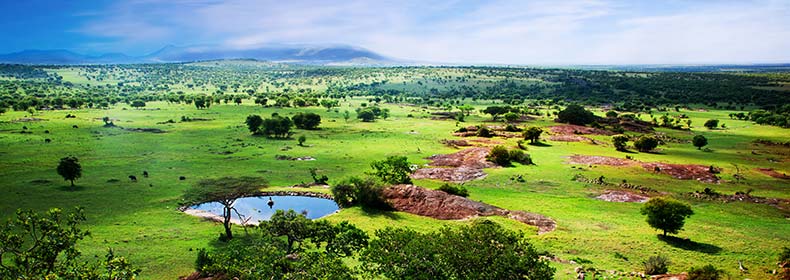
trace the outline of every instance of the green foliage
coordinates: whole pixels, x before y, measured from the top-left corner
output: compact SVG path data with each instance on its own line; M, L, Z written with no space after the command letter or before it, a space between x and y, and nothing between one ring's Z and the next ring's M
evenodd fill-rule
M331 190L335 201L342 207L348 207L358 205L364 208L388 210L390 207L382 197L382 193L383 187L381 183L375 179L370 177L350 177L331 187Z
M263 124L263 119L258 115L249 115L246 119L245 123L247 126L249 131L253 133L254 134L259 134L261 130L261 128Z
M410 175L413 171L407 157L403 156L388 156L385 160L375 161L370 164L374 171L371 173L381 179L384 183L391 184L406 184L411 183Z
M699 268L692 267L688 272L688 280L717 280L722 278L723 272L710 264L705 265Z
M621 134L622 135L614 135L612 138L613 144L618 151L625 151L627 146L627 143L629 139L629 137Z
M507 122L513 122L517 121L520 117L520 115L516 113L512 112L509 112L504 114L504 117Z
M705 127L709 129L714 129L718 127L719 121L720 120L714 119L708 119L704 124Z
M501 166L511 166L510 154L508 150L503 146L499 145L492 148L488 156L487 155L487 160Z
M539 127L533 127L535 126L528 128L523 134L525 140L530 140L531 143L536 143L534 142L539 141L540 135L544 132L542 131L544 130Z
M138 109L146 106L146 102L142 100L136 100L132 102L131 102L130 106Z
M513 108L509 106L490 106L482 110L483 113L491 115L493 120L495 121L498 119L499 115L505 114L510 112L514 109Z
M449 194L465 197L468 197L469 193L468 189L462 186L455 186L448 183L443 183L439 188L439 190Z
M313 113L302 113L300 112L293 116L292 119L294 124L297 128L304 129L312 130L317 129L321 122L321 118L320 115Z
M790 264L790 247L783 247L781 252L780 252L778 260L780 264Z
M88 231L79 229L79 224L86 220L82 208L76 208L74 212L64 216L60 209L53 208L43 215L27 210L17 210L16 217L0 227L0 279L84 279L115 280L134 279L141 270L133 268L125 258L115 256L113 250L109 249L105 259L97 264L78 261L81 254L76 248L77 242L89 235Z
M263 120L262 127L260 131L264 135L271 138L288 138L291 134L291 130L293 126L293 121L287 117L275 116L271 118Z
M671 263L667 257L660 255L655 255L657 256L652 256L642 263L644 268L644 273L648 275L664 274L668 272L668 267Z
M640 137L635 141L634 142L634 147L641 152L648 152L653 150L659 145L659 141L656 137L647 135L644 135Z
M312 179L313 179L315 184L319 184L322 185L326 184L329 178L325 175L318 176L318 169L316 168L311 168L309 169Z
M493 132L488 128L485 126L480 126L480 127L477 131L476 135L480 137L490 138L491 137L495 136Z
M303 240L312 236L312 221L292 210L285 211L281 210L277 210L270 218L268 221L262 221L259 226L264 230L267 231L274 236L286 236L287 240L287 248L286 252L290 253L294 251L293 244L296 242L302 242Z
M57 173L66 180L71 181L71 187L74 187L74 180L80 178L82 174L82 169L81 165L76 157L70 156L72 157L67 157L61 158L57 167Z
M605 115L606 115L607 118L616 118L618 117L618 113L614 111L607 111Z
M376 232L377 239L372 240L369 247L362 252L360 259L365 263L364 269L391 279L553 279L554 270L546 261L540 260L536 251L519 233L512 232L491 221L483 220L461 228L452 228L446 227L437 232L427 233L419 233L410 229L400 228L387 228Z
M573 104L568 106L563 110L558 113L558 118L559 122L572 124L579 125L584 125L589 124L595 121L595 117L593 113L587 110L583 106Z
M298 145L301 146L305 146L303 145L304 143L307 139L305 135L300 135L298 138Z
M692 140L693 145L699 149L700 149L708 144L708 140L702 135L695 135Z
M674 199L662 197L655 197L646 202L641 209L640 213L647 216L647 223L654 228L663 231L663 235L666 237L667 233L676 234L681 230L684 225L686 218L694 214L690 206Z
M521 150L515 149L509 151L509 157L510 161L520 163L518 164L526 165L530 165L534 164L532 160L530 155L525 153Z
M365 122L372 122L379 118L387 119L389 116L389 109L383 109L377 106L371 107L357 108L357 118Z

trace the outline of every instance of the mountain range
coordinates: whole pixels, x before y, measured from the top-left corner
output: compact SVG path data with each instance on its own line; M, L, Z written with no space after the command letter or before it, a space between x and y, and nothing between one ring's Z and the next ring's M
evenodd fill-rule
M341 45L273 45L254 48L239 49L214 46L192 46L180 47L169 45L155 52L141 56L131 56L121 53L108 53L94 56L81 54L66 50L28 50L0 55L0 63L23 64L49 64L68 65L93 64L163 63L185 62L230 59L251 59L276 62L317 65L366 65L375 66L399 64L399 61L360 47Z

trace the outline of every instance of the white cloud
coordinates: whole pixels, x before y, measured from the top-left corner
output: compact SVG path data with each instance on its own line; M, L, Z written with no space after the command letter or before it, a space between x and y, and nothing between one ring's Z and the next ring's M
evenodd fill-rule
M675 2L671 1L651 3L592 0L546 1L397 1L256 1L250 0L161 2L150 0L138 0L118 4L81 29L83 33L116 40L116 47L138 48L173 44L221 44L240 49L275 43L340 43L365 47L389 56L425 61L524 64L655 63L790 62L790 35L790 3L782 1L733 2L729 1Z

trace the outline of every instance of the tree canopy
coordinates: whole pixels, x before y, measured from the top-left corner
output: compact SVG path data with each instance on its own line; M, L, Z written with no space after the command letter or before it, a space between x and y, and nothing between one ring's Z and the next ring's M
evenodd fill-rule
M647 216L647 223L654 228L663 231L663 235L666 237L667 233L676 234L681 230L684 225L686 218L694 214L694 213L689 205L670 198L660 197L655 197L646 202L641 209L640 213Z
M594 122L596 118L594 114L583 107L579 105L573 104L568 106L563 110L558 113L558 118L559 122L568 123L578 125L585 125Z
M194 203L217 202L223 205L223 222L225 229L225 238L232 239L233 235L231 229L231 220L233 208L233 204L237 199L255 194L262 188L267 186L268 182L264 179L259 177L246 177L225 177L214 179L205 179L200 181L194 186L185 192L184 197L186 203Z
M66 180L70 181L72 187L74 187L74 180L80 178L82 174L82 169L81 165L76 157L71 156L69 157L65 157L60 159L59 164L57 168L57 173L61 176Z

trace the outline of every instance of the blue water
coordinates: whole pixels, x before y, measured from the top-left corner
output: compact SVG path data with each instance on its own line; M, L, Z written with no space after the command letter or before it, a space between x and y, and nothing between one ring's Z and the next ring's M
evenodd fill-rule
M307 212L306 217L310 219L317 219L339 210L338 206L333 200L321 198L302 196L262 196L258 197L249 197L237 199L233 207L246 218L252 217L247 224L258 224L260 221L269 220L276 210L282 210L286 211L291 209L299 213ZM191 208L210 212L219 216L223 216L223 205L217 202L210 202L189 207ZM270 197L274 202L274 206L270 209L267 203ZM237 219L238 217L234 210L232 214L232 219Z

